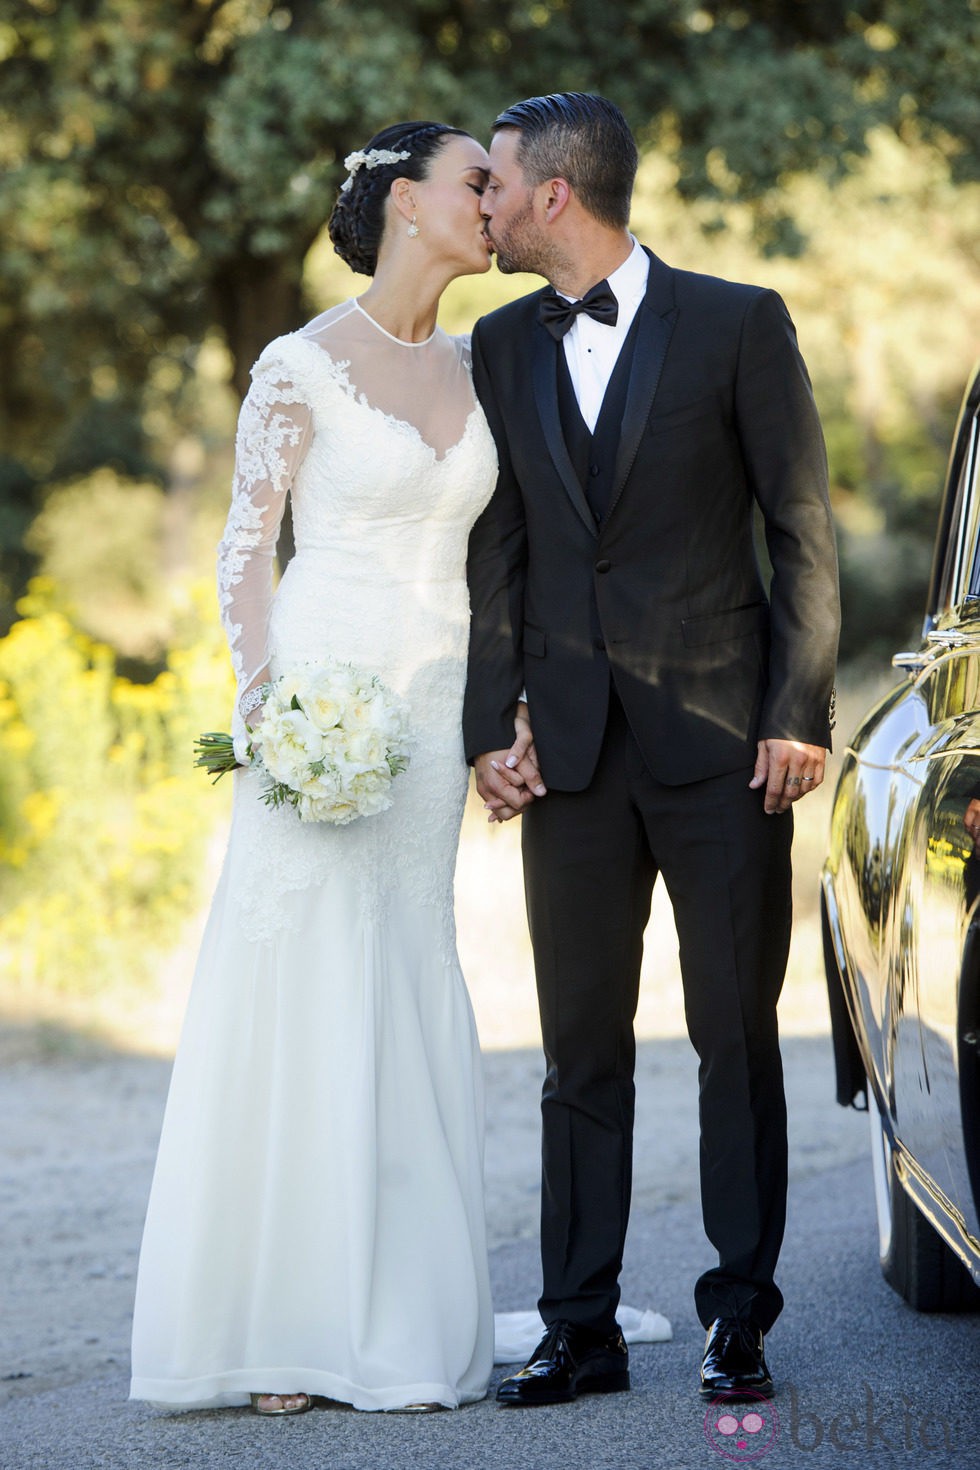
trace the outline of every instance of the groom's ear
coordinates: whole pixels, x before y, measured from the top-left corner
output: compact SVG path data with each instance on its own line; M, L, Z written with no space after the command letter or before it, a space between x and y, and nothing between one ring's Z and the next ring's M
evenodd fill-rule
M557 219L568 205L572 197L571 187L565 179L557 177L547 181L539 186L539 192L545 220L550 223Z

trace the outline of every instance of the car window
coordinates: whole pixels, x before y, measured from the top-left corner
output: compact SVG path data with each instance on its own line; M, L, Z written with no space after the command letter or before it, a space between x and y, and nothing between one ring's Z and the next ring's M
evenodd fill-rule
M967 594L974 597L980 596L980 546L976 533L977 512L980 507L980 418L975 412L972 421L970 437L963 463L962 476L964 488L963 494L973 507L973 537L971 566Z
M967 596L980 597L980 424L977 419L980 408L980 373L968 387L951 453L935 567L936 575L930 600L930 615L933 620L960 606Z

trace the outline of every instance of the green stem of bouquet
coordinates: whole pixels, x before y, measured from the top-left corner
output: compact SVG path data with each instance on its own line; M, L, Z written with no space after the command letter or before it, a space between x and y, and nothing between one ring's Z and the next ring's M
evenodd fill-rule
M230 734L223 732L207 732L200 735L195 742L194 749L197 757L194 762L195 767L204 768L212 778L212 784L216 783L223 775L238 768L244 768L235 755L233 739Z

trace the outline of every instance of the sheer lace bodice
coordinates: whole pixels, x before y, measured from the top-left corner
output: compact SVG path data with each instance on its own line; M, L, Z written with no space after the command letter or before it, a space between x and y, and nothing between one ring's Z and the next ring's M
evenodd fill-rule
M439 907L445 952L452 952L452 865L467 777L459 726L470 611L464 570L469 530L492 490L496 465L492 437L472 392L467 343L437 330L425 343L406 344L390 336L353 301L318 316L305 330L276 339L260 356L240 419L232 506L219 555L219 591L241 693L272 675L329 657L346 659L378 674L408 700L416 747L409 771L397 781L395 806L386 814L354 825L343 839L321 824L300 827L290 813L272 812L255 800L254 775L246 776L234 820L244 830L237 850L263 854L234 887L248 932L260 938L288 922L283 893L319 882L332 862L343 861L364 907L379 915L395 888L414 903ZM287 489L291 493L296 552L273 596L273 557ZM245 731L236 711L232 725L241 750Z
M420 486L418 479L462 448L477 414L470 375L468 342L437 330L424 343L407 343L390 335L352 299L321 314L299 332L277 339L260 355L240 418L231 509L218 557L219 597L241 695L268 677L274 554L288 489L293 486L293 514L297 551L327 545L357 533L364 558L379 555L394 565L429 559L430 486ZM443 556L436 559L456 564L459 539L447 525ZM407 474L391 475L391 465L405 453Z

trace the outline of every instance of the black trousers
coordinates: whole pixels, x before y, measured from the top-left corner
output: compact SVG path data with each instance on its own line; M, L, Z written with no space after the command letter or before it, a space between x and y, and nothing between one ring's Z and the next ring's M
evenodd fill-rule
M655 878L661 873L672 905L678 935L688 1031L699 1057L702 1220L719 1259L696 1283L695 1302L701 1322L745 1311L767 1332L781 1309L782 1297L773 1279L784 1228L787 1173L786 1115L775 1012L788 954L791 915L792 814L765 815L762 791L749 791L750 769L678 787L663 786L650 776L618 700L614 697L599 763L590 786L582 792L551 791L522 817L526 898L534 954L547 1072L543 1090L542 1258L543 1288L539 1306L545 1322L564 1319L610 1332L614 1324L631 1192L636 1010L643 940Z

